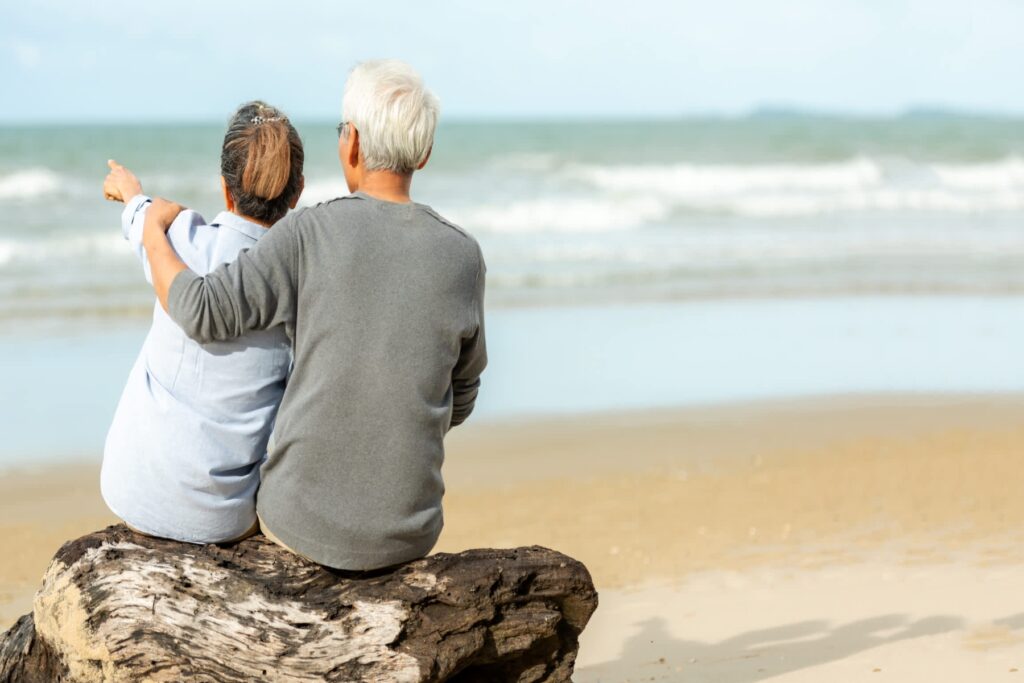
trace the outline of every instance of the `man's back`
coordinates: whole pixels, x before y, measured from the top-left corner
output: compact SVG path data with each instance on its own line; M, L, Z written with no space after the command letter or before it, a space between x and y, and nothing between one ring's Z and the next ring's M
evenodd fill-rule
M344 569L374 569L423 556L434 546L441 529L443 437L449 427L462 421L470 412L486 357L482 313L484 266L476 241L423 205L386 202L359 193L297 212L278 225L273 260L252 249L253 260L244 257L238 286L257 307L269 296L273 310L285 309L294 333L295 367L282 401L257 503L261 520L270 532L293 550L321 564ZM171 310L190 297L176 280L172 288ZM294 303L277 301L292 296Z

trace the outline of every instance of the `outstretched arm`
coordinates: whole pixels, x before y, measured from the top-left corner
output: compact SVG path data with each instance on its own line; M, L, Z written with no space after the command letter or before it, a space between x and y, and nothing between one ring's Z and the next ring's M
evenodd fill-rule
M134 173L111 158L107 163L110 170L103 183L103 192L105 200L121 202L125 204L121 219L123 236L129 243L133 251L142 263L145 277L148 282L152 283L149 269L142 243L143 221L147 209L152 201L143 192L142 185Z
M152 201L143 191L141 184L133 172L113 160L107 160L110 171L104 181L103 190L105 199L123 202L125 207L122 213L122 232L136 256L141 262L146 280L152 284L149 264L143 244L144 220ZM172 244L179 248L190 240L193 234L192 229L205 221L198 213L190 211L175 222L174 228L170 231Z
M157 198L148 210L144 225L143 244L149 261L154 289L161 304L175 322L192 338L203 343L233 339L251 330L264 329L280 324L294 322L297 302L298 254L293 216L283 219L251 249L241 252L234 262L222 265L204 277L196 276L181 260L167 239L166 232L182 207Z

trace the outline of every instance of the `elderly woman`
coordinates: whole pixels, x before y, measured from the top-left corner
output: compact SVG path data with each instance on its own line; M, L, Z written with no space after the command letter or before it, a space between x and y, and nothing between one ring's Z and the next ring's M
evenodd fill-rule
M255 330L235 340L200 343L192 340L156 305L152 325L128 380L106 440L101 478L102 495L112 511L133 528L147 534L196 543L225 542L243 537L259 529L254 506L259 474L292 359L290 340L282 324ZM205 274L267 238L268 229L296 205L303 186L303 146L295 129L281 112L259 101L243 105L230 120L221 153L222 187L227 208L208 223L195 211L182 212L172 224L165 241L193 271ZM142 243L144 221L154 204L132 172L112 161L103 189L108 199L127 202L121 219L124 235L142 261L148 281L150 274Z
M163 204L146 219L144 240L159 300L190 337L206 344L281 325L294 331L294 369L283 398L256 505L264 532L286 548L324 565L347 570L369 570L417 558L431 551L441 531L443 438L448 429L466 419L473 407L486 359L483 318L484 262L476 241L460 228L409 197L412 175L427 163L440 107L413 69L398 61L377 61L356 66L345 85L338 151L351 195L291 213L248 253L204 276L189 270L165 238L164 229L181 207Z

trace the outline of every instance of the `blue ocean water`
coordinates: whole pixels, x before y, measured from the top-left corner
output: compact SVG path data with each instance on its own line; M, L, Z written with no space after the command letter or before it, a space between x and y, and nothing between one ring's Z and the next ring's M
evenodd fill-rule
M474 422L513 417L547 416L817 395L898 392L1024 392L1024 297L910 297L902 296L703 301L576 307L499 308L488 311L490 366L486 372ZM20 336L0 335L0 368L9 388L0 395L0 415L4 416L4 437L0 442L0 465L24 465L61 458L97 458L121 388L145 333L145 327L129 325L84 333L54 335L29 341Z
M1014 355L1024 338L1024 119L931 114L870 119L790 115L618 122L444 122L430 162L414 181L414 195L474 233L488 261L488 328L492 359L477 417L485 419L839 393L1024 391L1023 365ZM123 382L143 338L153 297L119 234L119 206L102 201L100 189L111 156L136 170L149 193L169 196L211 216L221 208L217 166L223 124L0 127L0 368L6 381L0 393L0 464L97 455ZM298 122L306 147L306 205L344 193L331 122Z
M429 165L416 176L414 195L478 236L489 263L489 301L496 305L598 303L732 297L924 293L943 294L1024 293L1024 120L953 116L909 116L886 119L763 116L731 119L684 119L658 122L450 123L441 126ZM149 295L117 231L118 206L101 201L100 186L111 156L137 171L146 189L212 215L221 208L218 163L222 124L0 128L0 322L141 318L149 311ZM307 151L305 205L345 193L331 123L298 123Z

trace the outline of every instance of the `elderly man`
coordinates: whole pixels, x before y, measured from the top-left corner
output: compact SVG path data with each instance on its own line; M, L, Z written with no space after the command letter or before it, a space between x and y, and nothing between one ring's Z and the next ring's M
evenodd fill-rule
M258 517L267 536L296 553L326 566L350 570L375 569L426 555L435 544L442 527L443 437L449 428L464 421L472 411L486 360L483 315L485 265L478 244L470 235L429 208L409 199L413 172L424 167L431 151L440 104L406 63L388 60L363 63L354 69L345 85L338 151L351 195L290 213L253 248L202 278L188 270L168 243L164 232L181 207L165 202L153 206L145 223L144 241L158 298L175 322L192 338L202 342L232 339L249 331L283 325L294 345L294 370L283 396L257 499Z

